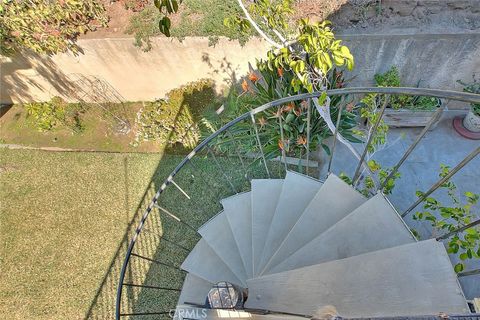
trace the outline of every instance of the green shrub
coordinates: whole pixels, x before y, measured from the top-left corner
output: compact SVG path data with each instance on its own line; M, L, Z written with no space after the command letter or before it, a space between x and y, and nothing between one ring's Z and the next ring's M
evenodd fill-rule
M389 107L390 107L396 110L402 108L413 110L421 110L428 111L435 110L439 106L439 102L438 98L433 97L417 96L412 96L399 94L397 95L392 95L390 98ZM382 74L375 74L374 78L377 87L398 87L402 86L402 85L398 69L393 65L388 71ZM374 97L377 95L369 95Z
M454 231L474 221L478 215L474 211L475 207L478 202L480 195L472 192L464 192L462 198L454 182L448 181L440 187L446 191L450 199L450 205L443 204L438 200L432 197L427 197L423 203L423 210L416 212L413 216L414 220L422 221L423 220L428 221L436 234L436 236ZM464 271L465 265L463 261L471 259L480 259L480 227L475 226L467 229L462 232L457 232L448 239L447 248L448 253L458 255L461 261L454 266L456 272ZM439 176L443 178L449 173L450 169L447 165L441 165L441 171ZM416 195L419 197L423 196L423 192L417 190ZM413 229L415 235L418 237L418 233Z
M28 115L34 118L37 129L42 132L61 127L66 127L77 133L83 131L84 128L80 118L81 114L83 110L80 104L75 103L69 104L59 97L54 97L48 102L37 102L26 104L25 105Z
M290 84L295 75L293 70L276 69L272 71L264 65L265 61L258 61L258 71L251 71L249 75L242 83L242 91L238 91L236 87L232 88L229 96L224 104L226 110L219 116L214 113L206 114L205 122L211 133L219 129L222 125L248 111L271 101L300 93L305 93L307 89L301 89L297 92ZM308 106L306 101L296 101L280 107L269 109L256 115L259 134L263 150L267 159L274 158L281 155L283 149L287 156L300 158L306 155L307 149L307 112ZM221 139L217 139L218 143L216 150L220 152L231 152L234 148L245 154L256 152L257 147L254 128L250 122L240 122L231 130L232 134ZM325 122L312 104L311 113L309 151L314 151L321 146L329 154L328 146L323 142L332 135ZM344 108L342 114L339 130L344 137L353 142L361 142L353 134L352 129L356 126L355 115ZM342 72L332 69L329 73L329 89L340 88L345 85ZM333 96L331 100L330 107L332 119L337 119L340 96ZM281 138L280 117L282 122L284 139Z
M170 31L172 36L181 39L190 36L196 36L209 37L211 44L215 44L221 36L231 39L237 39L243 44L247 41L250 35L241 34L230 28L226 28L223 23L225 18L241 11L236 0L184 0L182 4L183 8L180 15L180 21L173 26ZM131 17L126 32L135 36L134 45L145 51L151 50L151 37L157 36L161 35L159 24L162 15L157 8L152 5L147 5L143 10L135 14Z
M0 4L0 55L10 55L16 51L26 48L41 54L54 54L70 50L77 54L79 48L75 43L78 36L88 31L94 30L99 26L107 26L108 17L101 1L92 0L70 1L32 0L28 1L10 0L2 0Z
M179 38L183 38L189 36L198 36L209 37L211 44L215 44L221 35L230 39L237 39L243 44L247 41L250 34L246 35L242 34L231 28L226 28L223 21L228 17L242 12L238 4L235 0L184 0L185 9L182 13L180 22L173 26L171 32L172 36Z
M457 82L464 86L463 91L466 92L471 93L480 94L480 81L478 81L475 77L475 75L473 75L473 81L469 83L466 83L460 80L457 80ZM480 116L480 104L478 103L472 103L471 106L472 112L478 116Z
M168 93L165 99L147 103L137 116L137 128L136 142L152 140L161 142L168 146L179 145L187 149L192 149L197 145L201 136L199 123L202 116L202 112L216 101L216 97L213 80L203 79L173 90Z
M156 8L152 6L147 6L141 11L135 14L131 17L128 25L126 31L127 34L134 34L134 45L140 48L144 51L148 51L152 49L151 42L151 37L155 36L160 34L159 23L161 16Z

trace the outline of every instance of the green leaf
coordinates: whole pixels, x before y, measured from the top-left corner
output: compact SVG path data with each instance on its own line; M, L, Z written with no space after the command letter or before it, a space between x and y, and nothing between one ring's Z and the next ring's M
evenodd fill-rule
M454 267L455 272L458 273L464 270L464 265L461 263L457 263Z
M325 104L327 97L327 93L324 91L318 99L320 105L321 105Z
M329 149L328 145L322 143L321 146L328 156L329 155L331 154L330 147Z
M289 113L286 118L285 121L286 123L290 123L291 122L295 119L295 115L293 113Z

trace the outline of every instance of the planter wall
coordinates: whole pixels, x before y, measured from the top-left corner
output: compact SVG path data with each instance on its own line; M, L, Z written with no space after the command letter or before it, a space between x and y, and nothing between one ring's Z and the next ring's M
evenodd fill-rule
M407 109L400 109L396 110L392 109L386 109L384 115L384 120L386 125L393 127L425 127L434 115L436 111L415 111ZM437 122L440 120L441 116L438 116ZM435 124L431 127L434 128Z

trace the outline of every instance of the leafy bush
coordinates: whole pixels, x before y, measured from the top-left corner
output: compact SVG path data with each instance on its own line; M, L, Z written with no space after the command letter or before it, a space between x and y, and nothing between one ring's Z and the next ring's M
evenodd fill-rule
M241 34L230 28L225 28L224 21L227 17L241 12L240 8L235 0L184 0L185 9L182 13L180 22L171 28L171 35L181 39L188 36L200 36L209 37L211 44L215 44L221 36L234 40L238 40L243 45L248 39L250 35Z
M392 193L392 192L395 187L395 181L401 177L401 174L397 171L387 182L386 179L390 175L392 168L382 168L380 164L372 159L367 162L367 164L373 174L377 177L380 184L385 183L385 187L382 190L383 193L387 195ZM361 180L357 186L357 190L367 197L368 197L376 192L376 188L374 180L372 176L368 175ZM353 186L352 178L348 176L342 171L339 176L343 181Z
M391 95L388 107L390 107L396 110L401 108L413 110L420 110L429 111L434 110L438 107L440 102L438 98L433 97L419 96L412 96L399 94L397 95ZM398 87L402 86L402 85L398 69L393 65L388 71L382 74L375 74L374 78L377 87ZM378 96L371 93L370 98L374 98Z
M159 23L161 17L156 8L151 6L147 6L141 11L135 14L131 17L128 25L126 31L127 34L134 34L134 45L140 48L144 51L150 51L152 47L150 38L160 34Z
M0 3L0 54L7 55L12 54L17 48L28 48L38 53L54 54L68 50L78 51L75 41L78 35L84 33L88 30L93 30L99 25L106 26L108 19L104 7L96 0L68 1L33 0L29 1L5 0Z
M216 97L213 80L203 79L173 90L168 93L165 99L147 103L138 114L136 123L138 128L136 138L136 142L152 140L161 142L171 146L178 144L187 149L192 149L197 145L201 136L200 129L200 120L205 109L216 101Z
M83 110L80 104L69 104L59 97L54 97L48 102L38 102L26 104L25 105L28 115L34 118L36 127L40 131L48 131L63 126L68 128L77 133L83 131L84 127L81 121L80 116Z
M295 76L293 70L286 70L280 69L272 71L260 60L257 71L251 71L249 75L242 83L241 93L233 86L225 105L225 110L220 116L214 113L208 114L204 120L211 133L219 129L225 123L254 108L277 99L299 93L305 93L307 89L301 89L297 91L290 85L292 80ZM287 156L302 157L307 152L307 101L296 101L282 107L270 109L256 115L256 119L263 150L267 159L273 158L281 155L283 149ZM255 132L250 122L241 122L236 125L232 132L233 138L239 143L231 144L231 136L226 136L224 140L219 139L218 151L225 151L229 148L239 148L243 154L252 153L256 148L255 137ZM310 135L309 147L311 152L322 146L326 152L331 152L323 141L332 135L326 124L314 107L312 102L311 110ZM356 126L355 115L344 108L339 129L340 133L346 138L354 142L361 142L352 133L352 128ZM333 69L329 74L331 88L338 88L344 85L343 73ZM332 97L330 107L332 119L337 119L340 96ZM280 119L281 118L284 134L284 139L281 138Z
M469 83L466 83L460 80L457 80L457 82L464 86L463 91L466 92L471 93L480 94L480 81L478 81L475 77L475 75L473 75L473 81ZM478 116L480 116L480 104L478 103L473 103L471 104L472 112Z
M215 44L221 36L231 39L238 39L243 45L248 39L248 35L240 34L229 28L225 28L223 24L224 19L231 14L241 12L236 0L185 0L182 5L184 6L183 10L179 17L180 22L174 26L169 31L174 38L183 39L188 36L198 36L209 37L211 44ZM162 35L160 28L160 21L165 17L157 8L152 5L147 5L145 8L131 17L127 29L127 34L133 34L135 38L134 45L145 51L151 50L151 37Z
M452 205L448 206L441 203L436 199L432 197L427 197L424 202L423 207L424 211L416 212L413 217L414 220L428 220L436 232L446 233L451 232L472 222L478 215L472 212L472 208L477 204L480 196L471 192L464 192L465 203L462 205L456 186L453 182L446 182L441 187L446 190L451 200ZM448 253L454 254L458 254L461 261L469 259L480 259L480 228L477 226L466 229L464 232L455 234L448 240ZM449 171L449 166L441 165L440 177L445 177ZM458 262L454 268L456 272L460 272L464 270L464 262ZM417 190L417 196L420 197L424 194ZM438 212L440 217L434 214ZM418 236L418 233L414 232Z

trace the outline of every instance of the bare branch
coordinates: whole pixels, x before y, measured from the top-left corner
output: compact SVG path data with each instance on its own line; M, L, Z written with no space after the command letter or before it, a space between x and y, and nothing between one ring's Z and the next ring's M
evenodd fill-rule
M260 28L250 15L248 11L241 0L237 0L238 3L245 15L246 20L247 19L257 32L261 36L270 44L275 47L279 49L283 48L284 47L280 44L276 42L266 35Z

